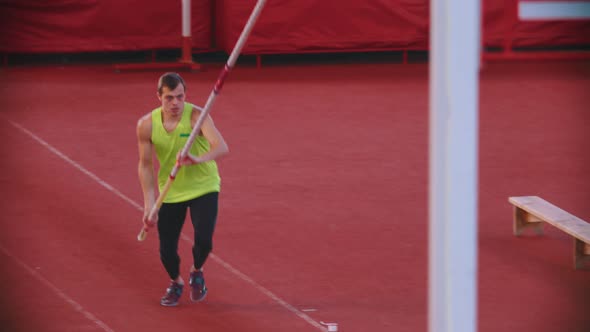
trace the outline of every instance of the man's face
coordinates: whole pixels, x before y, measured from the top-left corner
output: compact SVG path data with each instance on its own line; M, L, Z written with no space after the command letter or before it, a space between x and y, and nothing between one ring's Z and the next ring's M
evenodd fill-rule
M174 90L169 90L168 86L162 88L162 94L157 96L162 103L162 107L163 111L171 115L176 116L182 113L184 106L185 95L184 86L180 83Z

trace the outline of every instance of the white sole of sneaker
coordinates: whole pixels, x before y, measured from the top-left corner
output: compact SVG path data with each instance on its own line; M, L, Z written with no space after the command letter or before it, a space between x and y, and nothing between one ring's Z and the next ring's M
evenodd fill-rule
M160 302L161 306L168 307L173 307L178 306L178 303L170 304L165 304L161 303Z
M207 292L205 292L205 294L199 299L194 299L191 294L190 298L193 303L196 303L201 302L206 298L207 294Z

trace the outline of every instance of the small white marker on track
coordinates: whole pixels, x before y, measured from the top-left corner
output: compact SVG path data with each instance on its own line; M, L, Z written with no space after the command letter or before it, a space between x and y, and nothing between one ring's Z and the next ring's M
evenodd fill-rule
M331 332L337 332L338 330L338 324L334 322L328 323L326 323L322 321L320 321L320 324L326 326L328 331Z

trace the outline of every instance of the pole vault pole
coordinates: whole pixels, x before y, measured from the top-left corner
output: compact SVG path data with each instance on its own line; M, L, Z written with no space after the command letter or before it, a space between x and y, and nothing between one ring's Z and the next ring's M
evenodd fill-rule
M213 104L217 96L220 92L222 88L226 78L233 67L243 47L265 4L266 0L258 0L258 1L251 14L229 58L220 74L194 127L185 145L180 153L180 159L184 158L192 146L196 137L200 131L201 126L208 115ZM177 161L171 172L169 177L153 207L151 208L148 219L152 221L161 206L181 166ZM142 241L146 238L149 227L145 224L137 237L138 241Z

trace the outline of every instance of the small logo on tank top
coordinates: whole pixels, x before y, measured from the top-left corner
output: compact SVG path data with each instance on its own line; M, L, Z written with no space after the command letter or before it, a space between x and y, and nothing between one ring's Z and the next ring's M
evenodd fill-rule
M180 135L178 136L183 137L189 137L190 135L190 133L180 133Z

